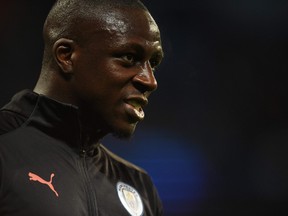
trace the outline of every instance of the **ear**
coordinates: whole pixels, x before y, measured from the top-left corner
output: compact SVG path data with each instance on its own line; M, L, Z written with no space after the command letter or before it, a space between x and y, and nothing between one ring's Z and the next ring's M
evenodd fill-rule
M74 51L75 47L75 42L72 40L64 38L60 38L55 42L53 46L53 50L54 58L58 65L62 70L62 72L63 72L67 74L72 73L73 69L72 55Z

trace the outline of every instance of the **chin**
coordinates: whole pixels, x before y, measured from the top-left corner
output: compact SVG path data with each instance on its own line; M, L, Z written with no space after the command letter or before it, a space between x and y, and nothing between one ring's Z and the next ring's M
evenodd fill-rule
M119 128L113 131L113 133L112 133L114 137L116 137L120 139L130 139L134 133L136 126L136 124L129 125L130 127L126 128L128 127L124 128Z

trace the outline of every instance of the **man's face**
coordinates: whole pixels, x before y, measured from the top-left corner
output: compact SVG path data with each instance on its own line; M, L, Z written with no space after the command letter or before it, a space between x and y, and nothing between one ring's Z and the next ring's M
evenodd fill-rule
M154 74L154 69L161 61L163 55L159 30L155 22L148 12L138 9L118 9L120 10L105 13L98 21L94 21L86 25L83 30L86 39L83 43L79 43L76 47L72 55L73 67L72 89L75 96L75 102L79 107L83 119L86 124L96 130L100 130L105 133L113 133L121 137L129 137L134 131L137 123L145 118L143 109L148 101L148 97L152 91L156 90L157 84Z

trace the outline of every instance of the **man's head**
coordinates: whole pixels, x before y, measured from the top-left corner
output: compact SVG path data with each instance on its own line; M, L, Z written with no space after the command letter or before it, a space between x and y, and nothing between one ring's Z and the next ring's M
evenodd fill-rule
M113 133L119 136L129 137L133 132L138 121L142 120L144 116L143 108L147 103L147 99L151 92L157 88L157 83L153 72L156 66L160 63L163 56L159 29L144 5L136 0L58 0L47 17L44 28L45 47L42 70L39 81L36 86L35 91L46 95L57 100L78 106L81 116L81 120L85 127L100 131L102 134Z

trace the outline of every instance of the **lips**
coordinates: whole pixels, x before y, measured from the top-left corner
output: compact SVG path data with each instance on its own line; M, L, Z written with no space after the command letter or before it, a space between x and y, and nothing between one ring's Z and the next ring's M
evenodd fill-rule
M147 105L148 102L146 98L138 97L130 97L129 99L125 100L126 106L126 111L127 113L133 121L140 121L144 119L145 115L143 108Z

